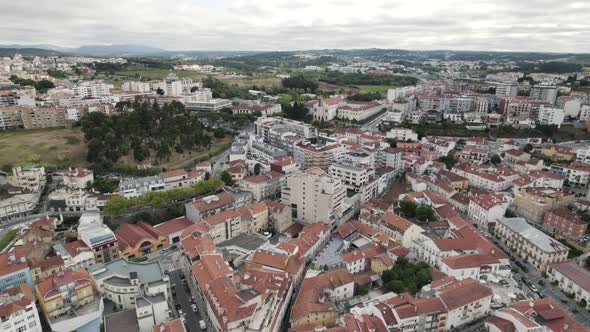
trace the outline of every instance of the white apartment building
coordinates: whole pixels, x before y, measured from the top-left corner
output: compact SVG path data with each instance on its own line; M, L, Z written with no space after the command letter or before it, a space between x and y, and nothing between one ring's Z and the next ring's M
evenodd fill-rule
M590 146L588 147L579 148L575 150L574 151L576 155L576 160L577 162L586 163L590 163Z
M170 299L169 286L169 277L164 272L158 262L149 262L136 263L123 259L119 259L103 264L97 264L89 267L88 269L96 281L96 285L103 297L112 301L118 309L131 309L136 308L138 299L142 297L147 299L151 298L162 297L167 301Z
M305 223L323 223L332 224L342 216L342 204L346 195L346 190L340 179L329 175L324 171L318 168L312 168L305 171L288 177L286 186L282 190L282 202L291 206L294 219Z
M42 191L46 184L46 172L44 166L20 166L12 168L13 174L7 178L10 185L23 188L26 191L34 192L38 192Z
M479 281L486 281L509 278L511 275L511 269L509 259L499 259L490 254L467 254L457 256L449 257L442 259L440 268L441 272L450 277L454 277L458 280L463 280L468 278L472 278Z
M0 330L4 332L42 332L42 328L37 308L35 303L36 299L28 284L24 283L19 285L8 288L0 292L0 309L1 315L0 326Z
M471 198L469 202L468 212L468 216L475 221L478 225L484 229L488 229L489 224L495 224L497 219L504 216L512 200L509 196L501 193L491 193L493 194L479 195Z
M499 84L497 85L496 86L496 90L495 94L498 96L508 96L512 97L517 96L518 90L518 86L515 84Z
M574 294L575 301L579 302L583 300L586 302L586 309L590 307L590 271L589 271L578 264L573 260L560 262L550 264L547 273L551 282L557 282L557 286L566 293L570 294Z
M554 86L544 86L539 85L533 86L530 90L530 98L533 99L546 102L554 105L556 101L557 97L557 88Z
M132 179L127 179L120 182L119 186L119 190L121 194L126 198L130 198L143 196L149 192L156 191L165 191L165 186L164 179L160 176L150 176L146 177Z
M399 141L416 141L418 140L418 136L416 132L415 133L412 129L404 128L394 128L387 132L385 137L390 138L396 139Z
M206 172L198 170L187 171L183 170L176 170L172 171L164 172L160 174L164 182L165 190L170 190L180 188L187 188L192 186L196 183L205 179Z
M530 264L538 270L544 272L551 263L566 261L569 250L566 246L529 224L524 218L499 218L493 231L497 238L507 247L525 261Z
M318 146L320 145L314 145L307 143L299 144L294 147L293 157L296 162L300 165L302 169L308 169L317 167L327 171L332 164L341 161L345 152L345 148L339 144L333 144Z
M383 118L386 122L387 121L399 124L403 123L406 117L407 113L406 108L402 109L404 110L396 109L395 109L387 111L385 117Z
M80 189L76 190L72 190L65 188L61 189L58 189L52 192L48 196L48 207L53 211L67 211L71 212L82 211L99 211L98 197L94 192L87 192Z
M448 311L447 319L445 326L445 330L451 330L458 327L479 319L483 318L491 313L491 302L493 294L492 290L486 286L473 279L469 278L447 286L436 292L436 296L442 300Z
M393 102L404 98L413 93L417 91L419 89L415 86L411 86L409 87L405 87L393 89L388 89L387 92L387 98L388 102Z
M195 97L191 96L190 98L184 100L183 102L185 105L187 110L194 111L203 111L207 112L208 111L215 112L219 111L224 108L231 108L232 104L230 100L224 99L213 98L208 100L199 100L200 98L196 96Z
M86 189L88 185L93 183L94 181L93 171L89 170L85 168L68 168L63 175L63 184L67 187L73 189Z
M4 199L0 200L0 221L6 221L15 218L21 217L26 215L32 211L36 206L39 200L39 193L28 193L26 194L20 194Z
M367 167L357 167L351 164L347 163L334 163L329 168L329 173L332 177L336 177L341 179L343 185L351 189L358 188L368 183L375 175L374 169Z
M564 110L559 108L554 108L546 107L543 105L539 108L538 121L541 125L556 125L559 129L563 122L565 114Z
M73 88L74 95L81 98L96 98L104 96L108 96L111 95L111 90L114 86L112 84L96 83L83 83L83 84Z
M581 105L580 113L579 116L579 120L585 122L589 120L590 120L590 105Z
M590 163L574 162L568 165L563 164L555 164L551 165L551 170L561 175L565 176L566 180L568 181L570 186L581 187L587 187L590 182Z
M383 108L382 104L375 102L352 102L348 101L345 106L338 107L337 114L339 118L345 119L351 121L362 121L380 112Z
M240 188L246 191L251 192L255 201L260 201L266 199L273 199L280 195L282 187L286 181L286 179L283 174L272 171L268 173L256 176L252 176L242 179L239 183Z
M392 148L386 148L377 152L377 167L389 167L393 168L396 174L400 174L403 170L402 152L400 149Z
M151 84L148 82L128 81L127 81L122 84L122 90L127 91L132 91L136 92L147 93L151 91Z

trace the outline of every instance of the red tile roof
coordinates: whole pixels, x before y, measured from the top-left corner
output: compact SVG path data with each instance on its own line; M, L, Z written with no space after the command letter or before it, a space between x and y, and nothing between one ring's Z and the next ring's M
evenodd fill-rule
M193 225L193 223L185 217L179 217L159 224L154 226L157 231L166 236L182 231Z
M310 313L319 312L326 312L335 310L336 308L334 304L328 300L319 300L326 295L322 291L322 289L331 289L348 284L353 283L352 275L345 269L338 269L325 272L310 278L305 278L302 284L298 295L292 308L290 319L295 320Z
M135 247L142 242L148 239L157 240L159 236L164 236L152 226L140 220L137 224L122 224L117 230L115 234L118 240L123 242L131 247Z
M177 319L173 320L154 325L152 328L152 332L185 332L186 330L184 326L184 325L180 319Z
M442 259L442 263L447 265L452 269L457 269L474 268L484 266L482 265L498 264L499 262L496 258L488 254L469 254L465 255L461 255L457 256L449 257Z
M566 313L554 299L549 297L530 301L524 301L513 304L512 308L526 315L534 318L534 314L537 314L545 320L544 325L551 330L555 332L583 332L581 331L588 332L588 329L575 321Z
M571 260L569 261L559 262L550 264L550 267L566 277L583 289L590 293L590 271L587 270L579 265L575 261Z
M208 216L206 219L206 223L212 226L220 223L233 218L239 217L240 215L237 210L227 210L222 212Z
M439 292L438 296L444 303L448 310L454 310L463 306L488 297L491 297L493 294L490 288L481 284L477 281L471 278L468 278L443 287Z
M212 195L196 200L191 203L195 208L201 212L205 212L211 210L224 206L231 204L235 201L233 197L230 193L224 192L216 195Z
M8 288L0 292L0 297L7 296L13 297L15 300L9 303L5 302L6 304L0 306L0 317L8 317L13 314L19 311L24 310L29 305L35 301L32 291L26 282L22 284Z
M415 224L401 217L390 211L387 211L383 216L383 220L386 224L403 233Z

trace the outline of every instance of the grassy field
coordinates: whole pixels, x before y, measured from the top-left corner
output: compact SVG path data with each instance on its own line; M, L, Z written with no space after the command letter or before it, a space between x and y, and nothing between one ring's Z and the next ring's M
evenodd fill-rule
M59 128L57 129L25 130L6 132L0 132L0 166L3 168L32 163L39 163L46 166L53 167L66 167L75 165L79 165L83 166L87 165L86 160L86 146L83 135L80 128Z
M583 70L584 71L586 72L590 72L590 67L584 67Z
M247 87L256 85L257 86L277 86L281 85L281 79L274 77L241 77L237 78L231 77L218 76L219 79L229 84L236 84L239 86L247 86Z
M387 92L388 89L392 88L391 86L387 86L369 85L356 85L358 86L354 86L364 92Z

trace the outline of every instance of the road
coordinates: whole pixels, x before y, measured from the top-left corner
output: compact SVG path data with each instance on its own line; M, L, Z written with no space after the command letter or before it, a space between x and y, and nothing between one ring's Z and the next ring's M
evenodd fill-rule
M158 261L164 271L168 273L172 290L176 294L173 298L174 311L178 317L178 312L176 309L176 305L180 305L180 309L183 313L186 320L187 331L195 332L196 331L201 331L199 325L199 321L204 319L201 315L201 311L193 312L191 306L195 302L188 285L185 285L181 275L187 276L186 272L182 270L184 257L180 248L170 249L171 247L146 255L149 261Z
M381 123L383 118L387 116L389 110L388 110L376 118L365 124L360 127L364 130L373 131L377 130L378 125ZM390 105L386 104L382 105L389 109Z
M229 161L230 150L228 149L219 154L215 156L210 160L212 167L212 173L211 175L215 177L220 177L223 172L227 167L227 164Z
M180 278L181 273L179 270L169 271L170 281L171 285L174 285L172 291L176 293L174 300L175 304L179 304L186 320L185 326L189 329L186 330L193 332L200 331L199 321L203 319L199 311L193 313L191 306L193 304L194 300L192 296L188 287L184 285L184 280Z

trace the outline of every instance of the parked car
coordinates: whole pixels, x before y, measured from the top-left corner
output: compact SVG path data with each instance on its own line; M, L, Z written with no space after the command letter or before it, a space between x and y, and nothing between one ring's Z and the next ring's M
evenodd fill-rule
M204 320L200 320L199 323L199 327L200 325L201 330L206 330L207 326Z
M197 312L197 308L196 304L193 304L191 307L193 312Z

